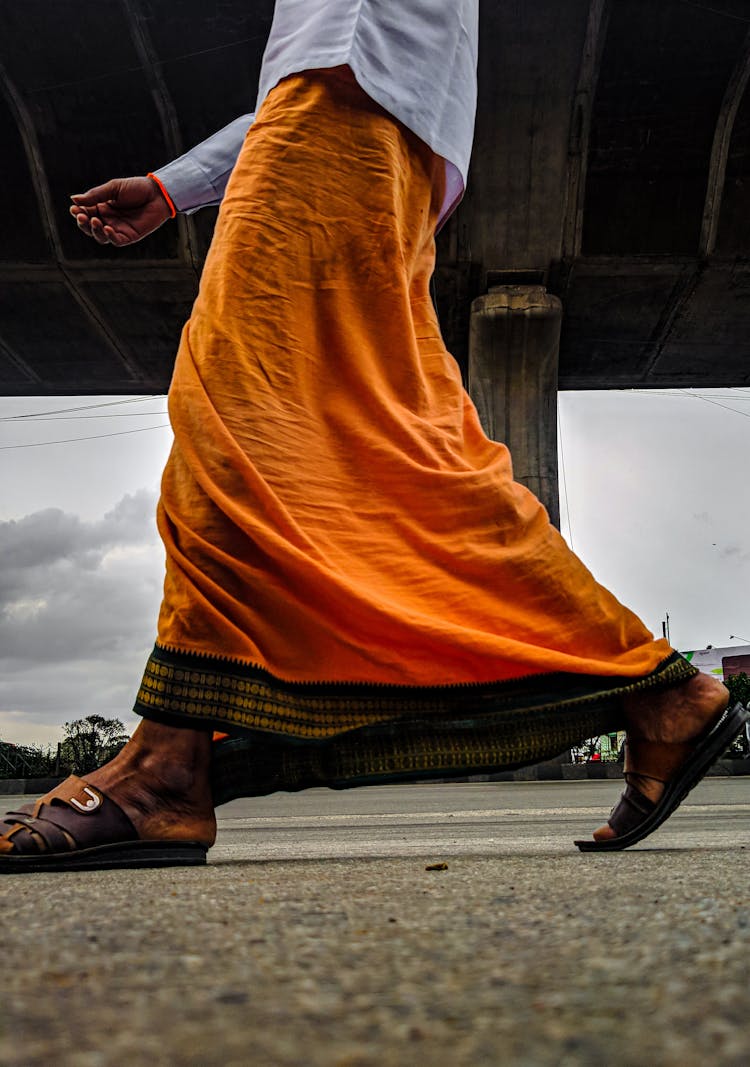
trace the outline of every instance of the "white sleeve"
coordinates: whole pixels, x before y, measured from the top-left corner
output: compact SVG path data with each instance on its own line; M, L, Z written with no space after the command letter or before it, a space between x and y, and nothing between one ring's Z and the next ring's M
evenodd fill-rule
M255 117L253 113L238 118L175 160L153 172L164 185L178 211L190 214L203 207L218 205L223 197L230 174L235 164L247 132Z

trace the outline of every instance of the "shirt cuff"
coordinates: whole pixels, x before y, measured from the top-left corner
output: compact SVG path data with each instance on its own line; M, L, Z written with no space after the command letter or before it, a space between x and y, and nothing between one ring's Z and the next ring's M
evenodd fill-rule
M205 206L219 203L220 199L205 172L188 154L152 172L161 181L178 211L189 214Z

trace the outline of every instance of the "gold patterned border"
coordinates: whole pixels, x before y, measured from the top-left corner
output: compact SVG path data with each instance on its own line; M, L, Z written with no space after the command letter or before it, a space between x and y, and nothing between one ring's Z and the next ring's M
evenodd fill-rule
M307 738L322 738L377 722L384 722L395 717L393 712L378 711L375 700L326 699L293 695L282 692L265 683L215 671L175 667L152 658L148 661L136 702L136 709L146 713L150 709L193 718L209 719L246 728L285 733ZM412 701L412 712L417 707Z
M488 716L533 719L557 709L617 702L623 694L640 689L672 685L695 674L697 670L676 654L648 677L632 682L627 679L564 675L541 675L518 681L481 685L464 685L423 688L345 683L283 683L258 667L156 647L148 660L134 709L145 717L182 719L213 726L270 732L305 739L324 739L364 727L410 718L428 717L437 728L442 718L486 721Z

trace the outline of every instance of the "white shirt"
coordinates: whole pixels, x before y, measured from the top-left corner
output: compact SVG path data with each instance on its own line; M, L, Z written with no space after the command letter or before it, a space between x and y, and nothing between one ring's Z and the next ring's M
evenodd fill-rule
M479 0L277 0L271 31L263 58L256 112L271 89L284 77L305 70L348 65L367 94L422 139L446 164L446 192L440 216L440 223L459 202L465 186L472 144L476 103L476 74ZM178 159L155 172L168 191L178 210L188 213L220 201L254 113L240 117Z

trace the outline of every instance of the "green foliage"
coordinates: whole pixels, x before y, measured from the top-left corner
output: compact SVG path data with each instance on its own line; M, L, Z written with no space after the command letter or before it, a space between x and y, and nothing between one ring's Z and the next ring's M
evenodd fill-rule
M746 673L743 672L724 679L724 683L730 692L732 703L740 702L744 706L750 705L750 679Z
M750 705L750 679L746 672L724 678L724 683L730 691L730 705L739 702L744 706ZM750 747L746 731L744 731L734 740L727 751L726 755L732 758L747 758L750 753Z
M49 746L45 747L37 745L14 745L0 741L0 778L52 777L55 773L56 750Z
M91 716L63 724L64 738L59 747L32 745L15 745L0 740L0 778L24 778L65 776L71 773L85 775L113 757L128 740L124 725L119 719L110 719L97 715Z
M124 725L120 719L108 719L98 715L91 715L82 719L65 723L63 728L65 736L61 746L61 763L68 772L83 775L87 774L112 758L124 745L128 739Z

